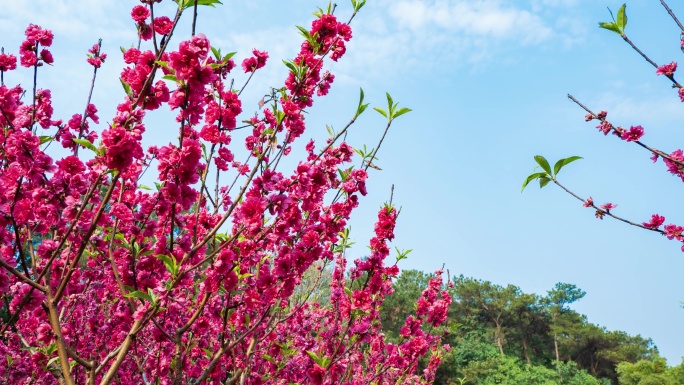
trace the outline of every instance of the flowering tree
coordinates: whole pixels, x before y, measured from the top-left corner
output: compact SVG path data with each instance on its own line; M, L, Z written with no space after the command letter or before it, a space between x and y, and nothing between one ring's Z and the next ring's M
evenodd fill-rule
M269 54L255 49L240 65L247 79L241 88L233 88L234 53L224 54L203 35L197 32L197 6L218 6L219 0L177 0L176 15L158 15L157 0L144 0L130 11L139 38L136 46L122 51L126 67L119 73L125 93L105 129L97 131L98 110L89 98L83 112L65 121L53 118L52 91L38 88L38 78L54 60L50 51L53 32L30 24L16 56L9 52L0 54L0 255L0 292L3 300L0 327L0 382L16 384L305 384L341 384L430 383L444 348L430 330L444 322L451 299L444 289L439 270L417 303L416 312L407 319L398 344L387 343L380 329L379 306L392 291L392 278L398 275L398 265L385 264L398 213L390 201L379 210L368 257L348 267L345 252L350 245L346 225L361 195L365 195L368 171L393 120L411 110L398 107L389 95L387 109L375 108L388 122L374 150L356 150L344 141L346 131L366 109L363 91L350 123L323 143L298 143L306 128L304 117L316 98L326 95L335 78L324 66L343 57L352 34L350 23L366 0L352 0L348 22L339 22L332 5L318 11L309 29L298 27L304 40L295 58L285 62L289 72L283 86L271 89L261 102L261 113L243 118L241 94L254 74L268 63ZM140 142L147 130L146 111L169 107L176 115L178 142L144 149ZM306 271L312 280L331 270L329 298L319 303L296 291ZM6 85L18 63L34 74L33 90ZM87 52L87 63L93 67L93 88L98 70L107 60L100 41ZM291 171L282 171L282 160L299 144L307 154ZM178 21L188 13L192 19L192 34L176 44ZM244 143L246 151L231 146L231 134L238 129L251 130ZM139 183L145 172L155 170L155 189ZM429 365L417 374L418 358L430 354ZM48 151L60 146L68 154L55 160Z
M641 223L629 220L616 215L611 210L615 209L618 205L608 202L597 206L591 196L585 199L568 189L557 180L557 174L565 165L582 158L577 156L557 160L552 170L548 161L542 156L536 155L535 160L542 171L529 175L523 184L522 190L533 180L538 180L541 188L552 182L577 199L583 202L583 206L595 210L595 218L602 219L607 216L637 227L662 234L669 239L684 243L684 227L673 223L664 225L665 217L654 213L649 220ZM661 157L668 172L678 177L684 181L684 153L680 148L668 153L657 149L645 143L642 139L644 135L644 128L640 125L634 125L627 129L619 126L615 126L607 120L607 111L602 111L595 113L570 94L567 97L588 113L584 116L587 122L595 120L599 122L597 128L605 135L612 134L626 142L631 142L645 149L649 154L653 162L657 162ZM678 97L684 103L684 87L676 81L674 74L677 68L677 62L661 65L657 64L631 41L625 33L625 29L627 24L626 5L623 4L612 21L599 23L600 27L616 33L655 69L656 75L662 75L670 81L672 88L677 90ZM681 32L680 39L680 47L684 52L684 26L665 2L661 0L661 4L675 22ZM680 248L684 251L684 245Z

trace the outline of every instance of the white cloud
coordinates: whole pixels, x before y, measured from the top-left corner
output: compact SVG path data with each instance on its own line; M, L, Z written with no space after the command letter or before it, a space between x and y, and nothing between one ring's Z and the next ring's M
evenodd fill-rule
M580 44L586 40L587 27L577 21L577 15L582 9L576 6L579 0L530 0L513 2L502 0L376 0L365 7L353 24L354 38L349 45L348 56L338 68L340 79L355 79L361 82L370 78L391 78L398 80L410 73L414 75L428 72L442 76L465 69L472 72L486 71L492 66L509 66L525 60L532 50L542 49L566 49ZM366 68L363 72L358 73L358 68Z
M91 36L95 38L104 35L113 36L120 36L123 29L122 19L110 16L125 14L130 6L127 2L112 0L80 0L76 2L64 0L33 0L31 6L27 6L24 2L6 2L3 6L3 14L12 16L2 20L2 28L11 31L24 30L30 22L51 30L58 36L72 38L81 38L85 36ZM130 25L126 30L131 30Z
M415 31L423 29L432 30L436 28L445 31L459 32L469 35L480 36L498 39L522 41L526 43L537 43L549 39L552 34L551 29L536 15L527 10L505 6L498 2L490 1L430 1L404 0L397 3L389 13L396 20L400 27L407 27Z

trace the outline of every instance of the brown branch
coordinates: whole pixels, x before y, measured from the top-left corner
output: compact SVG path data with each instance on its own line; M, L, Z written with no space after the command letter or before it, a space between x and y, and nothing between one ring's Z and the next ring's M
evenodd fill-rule
M71 368L69 363L67 350L65 341L62 334L61 325L59 319L59 315L51 294L48 290L46 303L48 311L49 320L54 336L58 352L62 374L64 380L66 385L74 385L75 383L71 373Z
M88 241L96 228L99 220L103 213L110 199L117 182L120 177L120 173L117 173L112 180L112 182L103 199L98 210L93 219L89 228L86 233L80 246L65 276L61 281L53 299L57 303L61 298L72 275L73 274L82 254L87 246Z
M145 319L144 316L134 322L128 334L118 349L117 347L118 353L116 356L116 360L114 361L105 375L101 380L100 385L106 385L110 383L114 378L119 368L123 362L137 333L141 330ZM105 364L103 362L100 367Z
M660 0L661 3L666 10L678 26L680 30L683 34L684 32L684 26L678 19L673 12L665 2L666 1Z
M80 139L82 138L84 127L86 122L88 107L92 99L92 96L95 84L98 67L94 66L93 74L90 88L87 100L86 105L79 128L79 132L77 138ZM98 48L97 55L100 55L100 52L102 43L102 39L99 39L97 44ZM78 156L79 145L77 143L74 148L74 156Z
M630 225L662 234L666 234L662 230L655 228L650 228L638 223L636 223L613 214L608 210L602 209L598 207L592 202L589 206L595 209L603 215L609 216L615 219ZM586 204L588 201L580 197L562 185L555 179L551 180L561 188L569 194Z
M47 288L32 280L8 264L4 259L0 258L0 266L1 266L13 275L15 276L23 282L44 293L47 293Z
M207 367L196 381L191 384L196 385L202 383L209 375L222 356L240 342L248 335L254 331L263 321L269 313L271 308L269 306L266 310L258 322L257 322L234 341L228 345L222 346L212 357L212 359ZM255 338L254 336L250 344L250 348L253 348L252 344L255 344ZM250 354L249 350L247 355Z
M194 9L193 16L192 27L191 36L195 37L196 25L197 18L198 12L197 14L198 4L198 0L194 0Z
M36 279L37 282L45 275L52 263L60 253L61 249L66 242L68 237L76 226L77 223L85 209L92 196L96 190L103 175L101 174L96 178L95 182L91 188L86 194L84 198L80 208L68 229L62 237L57 247L46 264L45 268L44 268Z
M176 337L179 341L184 333L188 330L201 314L212 293L206 291L196 311L195 312L183 327L179 328L176 332Z
M680 166L680 167L684 167L684 162L682 162L673 158L669 155L661 151L651 147L647 145L640 141L634 141L634 143L649 151L654 154L670 161ZM601 120L601 122L605 122L606 120L605 118L601 118L596 114L589 109L570 94L566 96L591 115L593 119ZM618 132L613 127L612 129L613 131Z

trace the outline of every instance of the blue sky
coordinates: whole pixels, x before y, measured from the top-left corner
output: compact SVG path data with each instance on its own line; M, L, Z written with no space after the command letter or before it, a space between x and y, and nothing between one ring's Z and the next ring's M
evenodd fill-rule
M576 154L585 157L561 171L560 181L581 196L618 204L613 213L641 223L657 212L670 222L684 224L684 214L678 204L683 187L681 181L667 174L662 163L652 164L647 153L636 146L600 134L591 123L584 123L584 112L565 98L569 92L595 111L608 110L611 122L625 126L640 124L646 129L643 141L668 153L680 147L684 137L681 127L684 108L670 84L613 33L597 28L597 22L610 20L606 7L616 10L622 2L587 0L370 0L352 25L354 36L343 59L330 68L337 77L329 96L320 100L307 118L310 137L325 138L325 123L341 129L354 112L360 86L373 106L384 106L384 91L414 111L397 120L380 152L377 164L384 170L372 172L368 194L352 222L352 237L358 244L352 255L363 256L377 209L389 197L390 185L395 185L394 202L402 207L394 246L415 251L399 267L431 271L445 265L449 272L519 286L525 291L543 294L557 282L575 283L588 293L574 308L602 326L652 338L664 356L674 365L684 356L684 310L679 306L684 297L684 256L678 244L662 237L609 219L597 220L589 209L553 185L541 190L532 185L521 195L521 183L534 169L533 155L542 154L551 161ZM106 0L34 0L30 2L5 2L0 20L0 45L16 55L25 27L31 22L55 31L54 66L40 71L40 86L53 89L56 116L66 119L83 110L91 73L85 61L85 51L101 37L109 58L100 73L94 95L102 121L108 121L123 94L117 78L123 63L118 47L129 47L135 40L129 9L138 1ZM265 70L257 74L244 95L243 109L251 115L268 86L281 84L286 70L279 60L293 57L300 42L294 24L309 26L313 9L328 3L304 0L244 2L225 1L223 7L200 9L198 30L225 52L236 51L240 61L254 48L270 51L271 59ZM680 59L678 28L657 2L629 2L627 35L659 65ZM384 125L381 117L369 110L352 129L348 139L353 146L375 145ZM156 125L148 125L146 143L165 144L172 139L174 128L166 112L150 115ZM30 73L24 69L5 76L6 83L31 84ZM349 16L350 6L344 0L336 12L342 18ZM674 10L684 17L684 7L673 2ZM182 31L187 34L190 28L186 18ZM237 74L236 85L245 79Z

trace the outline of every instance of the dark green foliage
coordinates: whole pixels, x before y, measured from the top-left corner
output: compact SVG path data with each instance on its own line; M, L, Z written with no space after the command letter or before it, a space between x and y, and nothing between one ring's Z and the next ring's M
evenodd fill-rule
M454 286L448 289L454 301L449 312L449 323L445 328L444 342L451 344L451 351L444 356L435 381L437 385L491 385L495 384L566 385L661 385L684 384L684 364L669 369L649 339L619 331L611 331L589 322L586 317L568 307L585 296L585 292L571 284L559 283L544 296L525 293L518 287L513 285L501 286L490 282L460 276L453 279ZM399 333L407 316L414 311L416 301L426 286L430 276L420 271L406 270L394 283L395 293L387 298L381 310L382 323L386 334L394 341L399 341Z
M679 385L684 384L684 362L678 366L669 368L664 358L657 358L652 360L642 360L635 363L623 362L618 365L617 370L620 385Z

